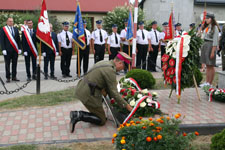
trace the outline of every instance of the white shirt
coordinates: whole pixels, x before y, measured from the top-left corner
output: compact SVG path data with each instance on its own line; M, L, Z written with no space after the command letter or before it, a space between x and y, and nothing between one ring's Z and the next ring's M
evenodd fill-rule
M91 44L90 43L91 38L91 34L89 30L85 29L86 34L87 38L87 45Z
M108 39L107 44L109 44L111 48L112 47L116 48L120 47L120 36L117 32L116 34L117 40L118 38L118 42L116 45L116 41L115 34L113 31L112 35L110 35Z
M120 36L121 38L125 38L125 41L120 40L122 41L120 42L126 45L129 45L128 41L126 40L127 30L127 26L126 28L122 30Z
M165 38L165 32L164 31L160 33L160 40L164 40ZM167 44L161 41L161 45L165 46Z
M150 36L151 43L152 45L159 45L159 42L160 42L160 32L156 30L154 30L153 29L149 32L149 36ZM156 31L156 34L155 34L155 31ZM156 39L156 36L157 36L157 39ZM157 40L158 39L158 40Z
M143 45L148 45L149 41L148 43L149 37L149 32L146 30L145 29L141 30L139 29L137 32L137 43ZM144 38L143 40L142 32L143 30Z
M107 32L105 30L101 29L96 29L96 30L92 32L92 36L90 37L94 40L94 44L102 45L105 44L105 41L108 37ZM100 40L100 32L101 30L102 38L102 43Z
M72 48L72 36L73 34L69 31L67 31L68 37L69 37L69 41L70 41L68 46L67 47L66 40L66 31L62 30L62 32L57 35L58 41L59 42L61 43L61 47L65 48L69 49L67 48Z

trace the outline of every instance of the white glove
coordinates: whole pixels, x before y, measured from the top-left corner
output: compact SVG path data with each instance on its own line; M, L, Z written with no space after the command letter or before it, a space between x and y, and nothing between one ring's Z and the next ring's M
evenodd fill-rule
M28 53L26 52L24 52L24 56L28 56Z
M2 51L3 55L7 56L5 55L7 55L7 51L5 50Z
M20 55L22 52L19 48L18 54Z
M60 53L56 52L56 56L60 55L58 54Z
M43 52L42 55L44 57L46 57L46 52Z

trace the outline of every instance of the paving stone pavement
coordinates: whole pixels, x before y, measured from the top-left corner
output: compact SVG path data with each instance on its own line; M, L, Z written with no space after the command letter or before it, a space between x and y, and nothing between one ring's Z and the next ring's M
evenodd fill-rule
M82 104L78 100L78 102L71 103L57 106L41 108L31 108L23 110L19 110L6 112L0 112L0 146L11 144L40 142L41 143L45 142L58 141L79 140L83 139L85 140L98 139L111 138L112 136L117 130L113 122L107 121L106 125L100 127L88 123L80 122L76 125L76 130L72 135L69 131L69 112L72 110L86 110ZM175 93L173 93L171 100L168 97L170 90L157 90L159 97L159 101L161 104L161 109L164 113L168 113L170 116L180 112L185 117L183 121L184 124L194 124L217 123L225 123L225 104L216 102L208 102L207 100L208 98L202 90L200 90L202 101L198 101L195 89L186 89L182 94L181 104L177 104ZM110 114L108 118L111 118Z

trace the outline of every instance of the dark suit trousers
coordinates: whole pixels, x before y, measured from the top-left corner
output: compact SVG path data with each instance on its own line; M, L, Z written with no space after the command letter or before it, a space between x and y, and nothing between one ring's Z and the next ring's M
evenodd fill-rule
M30 78L31 77L30 66L30 59L32 62L32 71L33 75L36 75L36 68L37 66L36 59L32 53L28 52L28 56L25 56L25 62L27 77Z
M146 63L147 65L146 58L148 49L148 45L145 45L137 44L138 53L137 53L136 68L147 70L146 69Z
M158 50L159 46L157 45L152 45L153 51L151 51L149 52L148 65L148 70L151 71L156 71L156 63L158 54Z
M97 63L99 61L104 60L105 48L105 44L101 45L95 44L94 46L95 52L94 59L94 63Z
M165 53L165 46L163 44L161 47L161 59L162 57ZM163 65L163 64L162 60L161 63L161 69Z
M17 51L7 51L7 55L5 57L4 55L5 64L6 78L9 79L10 79L10 64L12 61L12 78L16 78L17 71L17 67L18 55L16 52Z
M63 75L69 75L70 71L70 67L72 54L72 48L67 49L65 48L61 48L62 55L61 58L61 70Z
M115 58L120 50L120 47L114 48L116 47L110 47L111 56L110 54L109 56L109 60L111 60Z
M46 57L44 57L44 72L46 76L48 73L48 69L49 63L50 61L50 72L51 70L50 75L53 76L54 76L54 72L55 58L55 54L53 53L49 54L46 54Z
M80 59L80 74L81 72L81 63L83 59L83 73L86 73L88 69L89 59L90 46L88 44L84 50L80 49L79 53ZM77 60L77 75L78 73L78 58Z
M127 53L129 56L129 51L128 53L129 49L129 46L124 44L123 45L123 52ZM128 64L126 62L125 65L124 71L127 72L128 68ZM130 44L130 57L132 57L132 46Z

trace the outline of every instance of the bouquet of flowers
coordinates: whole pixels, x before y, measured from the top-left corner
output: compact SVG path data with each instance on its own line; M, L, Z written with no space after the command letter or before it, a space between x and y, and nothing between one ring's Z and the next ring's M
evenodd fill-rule
M142 90L134 79L130 78L126 78L128 79L122 79L118 84L117 89L118 87L118 92L122 95L123 99L134 108L136 108L135 112L133 115L133 117L138 117L140 116L147 117L151 116L155 114L161 114L161 111L159 110L160 106L160 104L161 103L157 102L157 94L158 93L154 92L152 94L146 89ZM114 99L112 97L111 102L111 103L114 109L123 114L129 114L129 112L125 109L120 108Z
M204 86L203 85L203 89L205 92L209 97L209 101L211 102L213 100L223 102L225 102L225 89L222 89L212 88L208 85Z
M162 68L163 70L164 81L166 85L167 84L171 85L171 92L169 98L171 95L173 90L176 90L176 93L178 97L178 103L180 102L181 90L184 90L184 88L192 87L194 84L194 77L196 78L197 84L200 84L202 77L201 73L199 70L200 65L199 58L200 60L199 53L199 48L201 47L202 41L192 30L191 32L187 33L185 33L181 36L174 39L168 42L166 49L166 54L164 54L162 58L163 66Z

